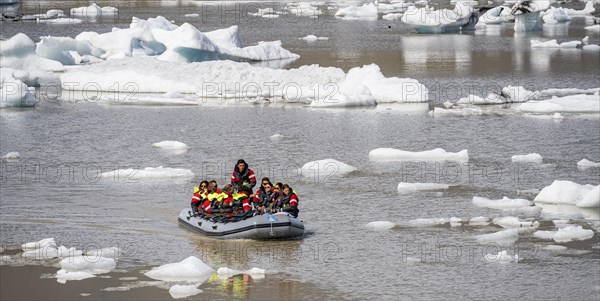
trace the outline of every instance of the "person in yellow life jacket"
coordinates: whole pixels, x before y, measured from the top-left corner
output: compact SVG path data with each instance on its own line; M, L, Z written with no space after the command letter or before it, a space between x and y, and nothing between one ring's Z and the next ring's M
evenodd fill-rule
M196 215L200 213L199 211L203 210L202 203L203 198L208 194L208 181L202 181L199 186L194 188L194 194L191 201L191 206L193 214Z
M213 213L218 212L218 203L222 197L222 190L218 189L218 185L215 180L211 180L208 184L209 189L206 195L203 200L203 206L204 212L209 214Z
M242 186L239 191L235 194L233 196L233 208L234 212L239 212L244 211L242 212L247 213L252 212L252 208L251 201L252 190L246 186Z
M226 184L223 188L223 192L220 197L222 198L219 202L219 208L221 213L231 214L233 211L234 192L235 190L232 184Z

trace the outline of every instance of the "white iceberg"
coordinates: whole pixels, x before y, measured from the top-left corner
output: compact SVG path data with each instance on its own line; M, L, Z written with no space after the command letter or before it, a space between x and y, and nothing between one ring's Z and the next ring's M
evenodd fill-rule
M70 65L81 64L81 56L90 55L100 57L103 53L103 51L93 46L92 45L89 40L79 40L68 37L40 37L41 41L37 43L36 52L38 56L50 59L61 63L64 65Z
M592 31L599 31L600 33L600 24L595 24L597 25L593 25L584 27L584 29Z
M534 232L533 236L540 239L551 240L562 243L577 240L586 240L592 238L594 234L593 230L584 229L580 226L572 225L572 226L561 228L556 231L538 231Z
M354 5L347 7L339 9L335 14L335 18L352 19L377 19L378 15L378 10L377 6L373 3L366 3L361 6L354 6Z
M514 162L530 162L538 164L542 164L543 157L540 154L536 153L530 153L532 154L522 155L515 155L511 157L511 161Z
M78 280L82 280L97 277L93 274L88 272L82 271L68 272L62 269L56 273L57 282L65 284L68 281Z
M537 221L522 221L517 218L518 217L511 216L507 216L505 217L501 217L493 219L493 223L500 226L504 228L519 228L519 230L524 229L522 228L529 229L534 229L539 227L539 222Z
M600 168L600 162L594 162L586 159L582 159L577 163L577 167L581 169L596 168Z
M594 1L592 0L588 0L585 5L585 7L581 10L577 10L568 8L564 8L565 12L566 12L571 16L585 16L592 15L595 11L594 5Z
M37 19L36 22L39 23L51 24L62 25L68 25L79 24L83 23L83 20L75 18L55 18L53 19Z
M512 209L516 208L529 207L533 205L533 203L525 199L511 199L504 197L499 200L493 200L486 198L474 196L472 201L476 206L494 209Z
M515 32L539 31L543 29L540 22L540 13L550 7L550 1L541 1L519 0L512 8L510 14L515 16L515 23L514 28Z
M543 15L542 17L545 23L548 24L556 24L570 21L571 19L566 10L560 7L558 8L554 7L550 7Z
M594 44L590 45L584 45L582 48L582 50L587 51L593 51L597 52L600 51L600 45L597 45Z
M166 46L166 51L158 57L161 60L173 62L195 62L213 60L221 60L225 59L239 61L261 61L281 59L294 59L300 57L296 54L294 54L283 48L280 41L266 42L262 42L255 46L242 47L222 47L225 45L219 45L210 39L210 35L205 34L201 32L189 23L185 23L176 29L170 31L158 28L152 30L155 39ZM232 36L237 38L237 27L233 27L231 31L226 32Z
M177 284L172 286L169 290L169 294L175 299L180 299L190 297L198 294L204 291L200 290L202 289L198 289L198 285L183 285Z
M492 243L496 243L500 245L509 245L513 244L517 241L519 236L518 229L512 228L489 234L485 234L474 236L478 243L483 244Z
M366 228L372 230L386 230L394 228L397 225L393 223L388 221L375 221L373 222L368 222L370 223L366 224Z
M293 2L287 4L284 9L288 13L292 15L316 18L325 13L320 7L321 6L319 2Z
M7 154L3 155L0 159L5 160L16 160L20 159L20 154L17 152L8 152Z
M387 13L389 14L384 14L382 17L383 20L387 20L391 21L396 20L400 20L402 18L403 14L401 13Z
M116 268L116 263L113 258L99 257L75 256L67 257L61 260L60 263L61 268L66 272L87 272L93 274L101 274L108 273Z
M202 283L215 273L215 271L195 256L191 256L179 262L166 264L152 269L144 274L148 277L158 280L170 282L183 281L187 281L199 283Z
M175 150L188 149L189 147L184 143L178 141L174 141L167 140L159 142L153 144L153 146L164 149L171 150Z
M527 90L522 86L512 86L508 86L503 88L501 94L504 95L509 102L517 103L524 102L531 100L537 100L540 96L540 91L531 91Z
M519 258L518 254L513 255L515 256L508 255L507 251L506 250L502 250L497 254L486 254L484 257L486 262L497 262L501 263L514 262L518 262Z
M590 185L583 185L570 181L565 181L555 180L551 185L544 187L534 200L534 202L538 203L566 204L570 204L579 207L600 207L600 196L599 189L600 185L596 186Z
M312 41L325 40L329 40L329 38L327 37L318 37L314 35L308 35L299 39L302 39L310 42Z
M418 219L414 219L402 224L402 226L409 227L428 227L437 226L449 223L451 222L451 219L447 218L420 218Z
M484 98L470 94L469 96L465 97L462 98L457 101L456 104L464 105L468 104L479 105L502 104L506 103L508 102L506 98L501 95L494 93L490 93Z
M516 108L518 111L541 114L568 113L600 113L600 97L597 95L588 95L581 94L577 95L574 95L562 97L553 97L552 99L537 101L529 101L521 104Z
M369 159L373 161L379 161L383 162L390 161L453 161L464 162L468 161L468 150L463 150L456 153L448 152L443 149L439 148L427 151L417 152L406 151L390 148L378 148L369 152Z
M474 217L469 219L469 226L487 226L489 223L489 219L488 217L480 216L478 217Z
M26 35L22 33L19 33L7 40L0 41L0 67L7 67L19 70L32 70L55 71L65 71L64 67L60 62L40 57L35 53L36 47L35 43Z
M421 191L432 191L447 190L450 186L446 184L430 183L408 183L400 182L397 187L398 194L408 194Z
M300 174L305 177L312 177L315 181L319 182L324 181L328 178L333 177L343 176L356 170L356 168L345 163L338 161L334 159L326 159L322 160L312 161L303 165L299 170Z
M21 245L21 249L24 251L28 251L33 250L44 248L46 247L57 248L57 245L54 239L55 238L48 238L35 242L31 242L25 243Z
M487 10L484 14L479 17L479 22L485 24L499 24L507 21L514 20L514 17L510 15L510 8L506 6L498 6L491 9Z
M99 7L96 3L92 3L89 7L79 7L70 9L70 14L73 16L82 17L88 19L95 19L104 16L110 16L114 15L118 12L118 8L108 6L106 7Z
M457 2L454 9L452 10L445 9L433 11L428 8L430 7L418 8L414 6L409 7L401 18L401 21L408 24L412 27L419 33L443 33L457 31L464 27L469 26L469 23L476 23L476 20L472 20L474 14L473 7L465 4L461 2Z
M556 39L551 39L553 40L546 41L530 40L531 46L533 48L575 48L583 42L579 41L574 41L564 42L559 44Z
M38 102L35 96L35 88L29 87L19 79L14 78L14 74L15 70L8 68L0 68L0 108L5 107L34 107Z

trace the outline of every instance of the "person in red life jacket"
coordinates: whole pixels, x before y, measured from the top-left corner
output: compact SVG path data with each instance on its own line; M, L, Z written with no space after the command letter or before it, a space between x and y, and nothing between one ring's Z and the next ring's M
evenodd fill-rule
M274 191L273 186L268 177L264 177L261 181L261 187L254 196L253 201L254 201L254 205L257 210L257 214L263 214L267 209L271 207L271 203L274 201L274 197L277 195Z
M219 203L219 208L221 213L226 213L231 215L233 211L234 193L234 189L233 185L229 184L226 184L223 188L222 198L220 202Z
M218 189L218 185L216 181L215 180L211 180L208 184L208 189L207 193L203 197L203 211L208 214L214 213L216 208L217 210L218 208L218 201L222 194L222 190Z
M292 188L288 184L284 184L282 188L283 190L280 198L279 198L275 207L280 211L286 212L290 214L295 217L297 217L299 212L298 205L299 200L298 197Z
M191 201L191 206L193 214L195 215L200 213L199 210L203 210L202 206L201 208L203 198L208 192L208 181L203 181L201 182L196 191L195 191Z
M247 163L242 159L238 160L231 177L231 183L235 189L239 191L241 186L245 186L251 189L256 185L256 178L253 170L249 169Z

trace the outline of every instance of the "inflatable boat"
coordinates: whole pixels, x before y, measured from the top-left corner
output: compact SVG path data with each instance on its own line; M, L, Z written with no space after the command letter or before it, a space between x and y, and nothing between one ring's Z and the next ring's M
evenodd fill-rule
M304 233L304 226L303 221L287 213L281 212L273 214L266 214L251 216L242 216L224 217L194 216L190 209L183 209L180 213L178 219L180 224L194 231L209 237L220 239L286 239L301 238Z

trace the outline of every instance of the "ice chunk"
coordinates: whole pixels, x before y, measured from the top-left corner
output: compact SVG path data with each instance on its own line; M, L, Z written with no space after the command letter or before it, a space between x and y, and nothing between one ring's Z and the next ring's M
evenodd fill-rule
M369 222L366 226L367 229L374 230L386 230L394 228L396 226L394 223L387 221L376 221L372 222Z
M320 3L316 2L301 2L297 3L290 3L286 5L285 10L290 14L298 16L303 16L307 17L316 18L324 13L320 6L324 6Z
M470 219L469 220L469 225L472 226L487 226L489 223L489 219L488 217L480 216L478 217L474 217Z
M577 10L568 8L564 8L564 10L568 15L573 16L581 16L592 15L595 11L594 5L594 1L592 0L588 0L583 10Z
M306 36L299 39L301 39L305 40L311 42L309 41L325 40L329 40L329 38L327 37L318 37L314 35L308 35Z
M538 164L542 164L542 159L543 159L541 155L537 153L530 153L532 154L522 155L515 155L511 157L511 161L514 162L530 162Z
M503 88L501 93L511 102L524 102L537 99L540 97L540 92L535 90L535 92L527 90L522 86L512 86L508 86Z
M31 242L20 245L23 251L27 251L39 249L46 247L58 248L54 239L54 238L48 238L35 242Z
M402 224L403 226L412 227L430 227L440 225L442 225L450 222L450 219L446 218L421 218L417 219L411 220L404 224Z
M275 134L271 136L270 135L270 140L272 141L276 141L283 140L284 138L284 136L280 134Z
M108 273L116 268L116 263L113 258L99 257L77 256L67 257L60 261L60 265L63 270L67 272L81 272L79 271L87 272L93 274L101 274Z
M497 254L496 255L492 254L486 254L484 258L488 262L497 262L501 263L514 262L518 262L519 258L518 254L515 254L514 257L508 254L506 250L502 250Z
M456 153L448 152L443 149L439 148L433 150L418 152L405 151L391 148L378 148L369 152L369 159L373 161L379 161L383 162L390 161L455 161L464 162L468 161L468 150L463 150Z
M79 40L68 37L41 37L41 41L37 43L36 52L38 56L58 61L64 65L73 65L78 63L70 52L75 51L79 56L86 55L101 56L103 52L99 49L93 47L89 41L83 40Z
M92 3L89 7L79 7L70 9L70 14L74 16L82 17L88 19L95 19L104 16L111 16L117 13L118 9L114 7L99 7L96 3Z
M578 168L582 169L595 168L600 168L600 162L595 162L585 159L581 159L577 164Z
M474 95L470 95L466 97L462 98L457 101L457 104L468 104L479 105L498 104L502 104L507 102L507 99L501 95L494 93L490 93L489 95L484 98Z
M558 44L556 39L551 39L553 40L546 41L544 42L536 40L532 40L530 41L532 49L533 48L575 48L583 42L579 41L575 41L565 42Z
M486 24L499 24L507 21L514 20L514 17L510 15L510 8L506 6L499 6L488 10L479 18L479 22Z
M68 25L79 24L83 23L83 20L75 18L57 18L53 19L37 19L36 22L39 23L62 25Z
M20 154L17 152L10 152L0 157L0 159L7 160L16 160L20 159Z
M324 181L330 177L343 176L356 170L356 168L345 163L338 161L334 159L326 159L322 160L312 161L303 165L298 171L305 177L313 177L317 181Z
M164 281L190 281L200 283L202 283L215 273L215 271L195 256L191 256L179 262L166 264L155 268L145 273L145 275L153 279Z
M443 33L455 31L459 31L461 27L465 26L469 23L473 13L473 7L460 2L458 2L453 10L444 9L433 11L428 8L430 7L418 8L414 6L409 7L401 18L401 21L408 24L412 27L419 33Z
M505 216L507 217L502 217L493 219L493 223L498 225L504 228L538 228L539 226L539 222L535 221L534 222L526 221L520 221L517 217L511 216Z
M592 31L599 31L600 33L600 24L595 24L597 25L593 25L584 27L584 29Z
M568 242L576 240L586 240L592 238L594 234L593 230L583 229L582 226L570 226L568 227L561 228L556 231L538 231L534 232L534 237L547 240L551 239L557 242L562 242L560 243Z
M7 40L0 41L0 55L2 58L0 61L0 67L8 67L20 70L33 70L56 71L64 71L64 66L59 62L40 57L35 54L36 45L34 43L28 36L22 33L19 33Z
M496 243L500 245L509 245L514 243L518 240L519 234L518 235L518 229L511 228L513 229L508 229L493 233L474 236L478 243L483 244L492 243Z
M116 260L118 260L120 256L121 250L117 247L109 247L107 248L88 250L85 253L87 257L101 257L112 258Z
M153 146L165 149L172 150L188 149L189 147L184 143L177 141L171 141L168 140L159 142L153 144Z
M93 274L88 272L78 271L72 272L68 272L62 269L56 273L57 282L65 284L68 281L78 280L82 280L90 278L97 277Z
M512 7L510 14L515 16L515 22L514 29L516 32L537 31L542 30L540 19L540 12L546 10L550 7L550 1L537 1L521 0Z
M534 202L561 204L571 204L580 207L596 207L600 206L598 202L600 196L598 193L598 188L600 185L596 186L588 185L581 185L576 182L555 180L550 186L544 187L534 200Z
M511 199L504 197L500 200L491 200L486 198L474 196L472 202L476 205L480 207L490 208L495 209L508 209L515 208L528 207L533 205L533 203L527 200L523 199Z
M200 14L196 13L193 13L189 14L185 14L184 17L189 18L196 18L200 17Z
M134 46L142 37L144 33L144 28L129 28L127 29L115 29L111 32L90 36L90 41L93 46L104 51L100 58L107 59L122 58L132 56Z
M20 80L13 77L15 70L8 68L0 68L0 89L0 107L29 107L37 105L37 100L35 96L35 90L33 87L29 87Z
M402 18L403 14L401 13L389 13L382 16L382 19L387 20L391 20L389 21L396 20L400 20Z
M581 94L562 97L555 97L551 99L540 101L529 101L519 105L517 110L524 112L528 112L542 114L553 114L557 112L566 113L600 113L600 98L596 95L586 95Z
M543 250L552 251L562 251L567 250L567 247L558 245L547 245L542 248Z
M445 190L449 189L449 185L445 184L431 183L408 183L400 182L397 187L397 189L398 193L403 194L408 194L420 191L428 191Z
M354 5L347 7L339 9L335 14L335 18L352 19L377 19L378 15L378 11L377 6L373 3L366 3L361 6L354 6Z
M175 299L180 299L190 297L198 294L204 291L200 290L202 289L198 289L198 285L183 285L177 284L172 286L169 290L169 294Z
M554 7L550 7L545 13L542 18L546 24L554 24L566 22L570 21L571 19L566 10L560 7L558 8Z
M585 45L581 48L585 51L596 51L596 52L600 51L600 45L597 45L593 44L591 45Z

